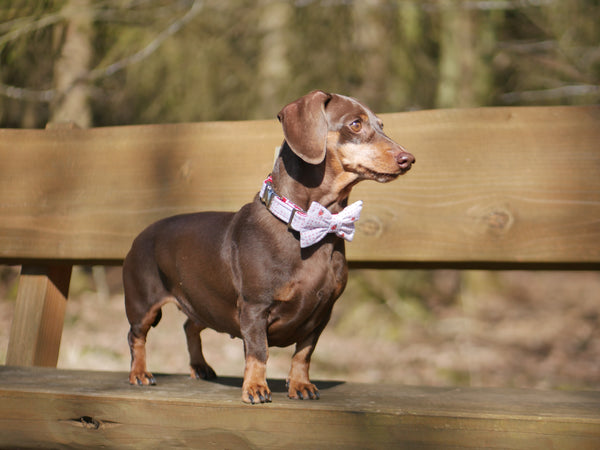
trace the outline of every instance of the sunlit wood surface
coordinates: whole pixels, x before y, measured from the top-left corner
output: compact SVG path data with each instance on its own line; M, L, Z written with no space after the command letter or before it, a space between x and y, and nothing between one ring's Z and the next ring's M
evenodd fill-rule
M592 264L600 262L600 106L581 107L544 107L441 110L382 115L387 133L416 156L418 162L406 176L386 185L366 181L355 187L350 200L364 199L365 204L355 240L347 246L349 259L358 263L427 263L476 265L484 263L574 263ZM174 214L203 210L235 210L253 198L272 166L274 150L283 140L278 122L261 121L132 126L83 130L0 130L0 193L0 259L62 259L119 263L125 255L134 236L153 221Z
M227 378L213 382L193 380L185 375L157 375L157 386L143 388L129 385L126 373L71 371L36 368L0 367L0 447L12 447L17 442L23 447L49 446L131 448L295 448L527 448L596 449L600 439L600 392L553 392L513 389L442 388L345 383L332 381L316 383L321 387L321 399L317 401L296 401L287 399L283 380L270 380L274 394L272 404L249 406L241 402L241 379Z

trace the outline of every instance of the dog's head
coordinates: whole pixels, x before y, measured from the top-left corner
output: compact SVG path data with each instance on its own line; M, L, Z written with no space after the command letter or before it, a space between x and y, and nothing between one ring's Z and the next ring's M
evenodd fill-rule
M325 159L327 152L334 152L346 172L354 173L361 179L371 179L381 182L390 181L409 170L415 161L415 157L384 134L382 121L369 109L353 98L335 94L330 94L320 91L314 91L285 106L278 114L278 118L282 125L286 142L295 154L309 164L319 164Z

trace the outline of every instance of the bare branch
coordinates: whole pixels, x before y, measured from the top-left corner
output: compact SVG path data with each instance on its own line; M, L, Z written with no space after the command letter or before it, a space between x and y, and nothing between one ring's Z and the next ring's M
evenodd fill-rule
M15 24L17 24L18 28L12 30L1 36L0 37L0 47L11 41L16 39L25 34L36 31L61 21L64 19L63 15L59 13L54 14L50 14L42 17L37 20L33 20L29 18L15 20L2 25L6 28L14 28Z
M192 6L185 15L174 22L164 30L151 42L141 50L112 64L105 68L96 68L81 78L83 79L94 80L110 76L132 64L136 63L148 57L162 45L166 39L176 33L194 17L199 13L204 3L200 0L195 0Z
M591 95L600 94L600 85L571 85L551 89L513 92L502 94L500 98L505 104L511 104L523 101L530 102L546 100L554 100L564 98L585 96L586 95Z
M51 102L55 96L57 92L53 89L43 90L34 90L12 86L8 85L0 84L0 94L6 97L21 100L33 101L42 102Z
M458 8L468 10L509 10L527 7L536 7L555 3L559 0L464 0L459 3L436 0L423 1L417 0L405 0L397 2L401 8L405 4L417 5L425 11L438 11L451 8L453 9ZM329 0L324 3L328 6L345 5L359 3L360 0ZM318 0L295 0L294 6L299 8L309 6Z
M130 65L137 63L148 57L158 49L168 38L176 33L182 28L200 12L203 6L203 0L194 0L194 2L189 10L181 17L173 22L165 29L152 41L141 50L110 65L104 68L97 68L90 71L75 79L67 91L82 81L92 81L108 77L119 71L124 69ZM43 102L51 102L55 97L57 93L55 89L41 90L35 90L6 85L0 83L0 94L13 99ZM57 22L63 19L62 14L55 14L31 23L22 29L20 28L14 32L8 33L0 38L0 46L4 43L26 33Z

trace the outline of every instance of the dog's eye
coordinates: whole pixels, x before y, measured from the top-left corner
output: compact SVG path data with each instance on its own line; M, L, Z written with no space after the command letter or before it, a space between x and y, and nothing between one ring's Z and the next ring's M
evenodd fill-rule
M362 128L362 122L359 120L353 120L355 121L351 122L349 126L352 131L356 133L360 131Z

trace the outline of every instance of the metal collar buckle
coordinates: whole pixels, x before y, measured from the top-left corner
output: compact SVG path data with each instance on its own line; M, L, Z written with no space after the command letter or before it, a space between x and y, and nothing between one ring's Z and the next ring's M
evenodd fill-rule
M270 182L266 182L264 191L261 197L261 201L266 205L267 209L269 209L274 196L276 195L272 186Z
M295 231L295 230L292 226L292 222L294 218L296 213L298 210L294 208L293 208L291 212L289 220L287 224L288 229L291 230Z

